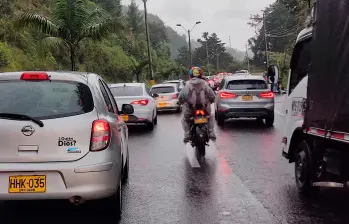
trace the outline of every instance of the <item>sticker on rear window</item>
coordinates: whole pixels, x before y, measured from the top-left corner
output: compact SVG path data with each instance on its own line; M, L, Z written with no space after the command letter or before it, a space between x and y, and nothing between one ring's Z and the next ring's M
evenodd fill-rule
M75 140L71 137L59 137L58 140L58 146L75 146L76 144L76 140Z
M68 148L67 152L70 153L82 153L80 152L82 151L77 148Z

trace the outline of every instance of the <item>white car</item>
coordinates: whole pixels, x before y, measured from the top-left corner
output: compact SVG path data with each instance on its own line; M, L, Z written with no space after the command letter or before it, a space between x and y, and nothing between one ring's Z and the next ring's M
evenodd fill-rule
M169 83L165 84L159 84L152 86L151 90L150 90L154 97L156 101L158 111L175 111L178 113L182 112L181 111L181 106L178 100L179 92L180 92L179 87L177 84Z
M109 87L117 103L119 108L126 102L134 107L134 113L130 115L126 115L122 116L123 120L128 124L145 124L149 130L153 130L155 125L157 124L157 108L156 103L154 97L158 96L157 94L153 95L150 93L150 89L143 83L122 83L120 84L110 84Z

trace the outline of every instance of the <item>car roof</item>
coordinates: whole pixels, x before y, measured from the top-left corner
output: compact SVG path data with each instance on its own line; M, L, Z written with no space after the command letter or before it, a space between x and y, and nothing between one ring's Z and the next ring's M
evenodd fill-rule
M51 80L59 80L74 81L81 82L87 84L89 76L96 76L98 75L94 73L82 72L62 71L21 71L19 72L8 72L0 73L0 81L3 80L3 81L12 80L20 80L21 75L24 73L45 73L49 75Z
M115 87L130 86L137 87L141 87L145 85L144 83L117 83L113 84L109 84L110 89L111 88Z
M264 77L260 75L253 75L249 74L241 75L237 74L237 75L230 76L226 76L225 79L226 81L239 80L261 80L265 81Z
M152 88L157 87L164 87L171 86L176 88L177 86L177 84L165 83L167 84L162 83L164 84L157 84L153 86L152 87Z

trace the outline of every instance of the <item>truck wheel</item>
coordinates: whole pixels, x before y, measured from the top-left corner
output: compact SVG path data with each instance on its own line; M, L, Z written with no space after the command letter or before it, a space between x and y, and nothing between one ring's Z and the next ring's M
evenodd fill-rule
M272 115L266 118L265 119L265 123L267 127L272 127L274 124L274 112Z
M319 187L314 187L312 184L312 170L311 166L312 166L310 154L310 149L306 141L302 141L297 148L298 153L296 154L295 163L295 176L297 187L300 193L302 194L309 195L317 192L318 188Z

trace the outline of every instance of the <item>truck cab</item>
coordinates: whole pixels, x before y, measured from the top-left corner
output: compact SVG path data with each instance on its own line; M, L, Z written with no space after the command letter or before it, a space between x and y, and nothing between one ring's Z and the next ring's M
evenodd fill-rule
M288 85L286 96L283 106L285 116L284 119L284 134L282 140L282 155L287 158L290 162L294 162L294 148L291 144L296 144L294 140L303 132L304 114L303 106L306 100L307 92L308 76L307 72L311 61L310 54L310 45L312 38L312 34L313 28L309 27L301 31L298 36L297 39L292 56L291 61L289 74Z

